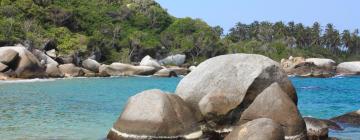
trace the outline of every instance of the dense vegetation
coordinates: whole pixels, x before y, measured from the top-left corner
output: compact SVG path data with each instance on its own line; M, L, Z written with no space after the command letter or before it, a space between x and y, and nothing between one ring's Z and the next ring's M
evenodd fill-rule
M320 25L316 23L311 27L305 27L304 25L291 22L286 25L281 22L274 23L264 22L255 22L249 25L238 23L227 35L223 35L223 30L220 26L212 27L200 19L182 18L176 18L171 16L158 4L152 0L0 0L0 46L11 45L22 43L29 47L41 49L50 44L56 47L60 56L72 55L76 54L85 57L96 55L99 60L106 63L117 61L125 62L138 61L147 54L159 59L171 54L181 53L186 54L190 63L198 61L221 54L242 52L263 54L277 60L291 55L309 57L326 57L341 61L358 59L357 57L360 52L360 40L357 30L353 32L346 30L341 33L329 23L323 32Z

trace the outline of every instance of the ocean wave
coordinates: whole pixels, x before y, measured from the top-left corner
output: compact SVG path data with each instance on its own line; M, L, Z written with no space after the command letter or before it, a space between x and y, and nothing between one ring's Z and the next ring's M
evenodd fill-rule
M305 87L300 87L300 89L320 89L322 87L316 86L303 86Z
M15 83L26 83L39 82L43 82L56 81L56 80L55 78L51 79L44 79L36 78L34 79L26 79L16 80L12 80L0 81L0 84Z

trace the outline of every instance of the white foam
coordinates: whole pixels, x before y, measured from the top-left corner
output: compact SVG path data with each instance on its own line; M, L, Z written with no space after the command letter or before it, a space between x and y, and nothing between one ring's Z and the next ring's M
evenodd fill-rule
M36 78L34 79L26 79L16 80L12 80L0 81L0 84L13 83L25 83L40 82L45 82L54 81L57 79L42 79Z
M121 132L113 128L111 128L111 131L115 133L119 136L126 138L135 139L176 139L180 138L191 139L196 139L202 136L203 135L202 131L197 131L186 135L174 136L154 136L142 135L130 134Z
M292 136L285 136L285 140L299 140L307 136L303 133L300 133L300 134Z

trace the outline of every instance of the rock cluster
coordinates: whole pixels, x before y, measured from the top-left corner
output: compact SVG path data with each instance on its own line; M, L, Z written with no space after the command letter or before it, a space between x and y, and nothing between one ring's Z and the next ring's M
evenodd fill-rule
M320 58L310 58L306 59L302 57L293 57L291 56L287 59L282 59L281 61L281 65L282 67L288 75L293 75L303 77L315 77L324 78L331 77L337 75L359 75L360 73L360 61L346 62L341 63L337 65L335 61L330 59Z
M204 62L194 69L180 82L174 94L165 93L159 90L151 90L140 93L130 98L119 118L111 129L107 137L109 140L132 139L225 139L229 140L246 139L260 139L279 140L284 139L299 140L303 140L307 139L306 125L297 108L297 97L295 89L285 73L278 63L266 57L260 55L246 54L233 54L215 57Z
M160 65L166 62L171 62L170 60L174 61L176 65L182 65L185 60L184 55L178 55L172 56L165 60L161 63L149 56L145 56L141 61L139 65L133 65L116 62L109 65L102 64L93 59L89 58L82 60L77 56L58 56L55 49L40 51L42 50L34 49L29 50L21 44L14 46L10 46L0 47L0 73L4 76L14 78L47 78L52 77L56 78L67 77L76 77L115 76L122 76L145 75L152 75L162 77L175 77L178 75L185 75L191 71L187 68L176 66L167 66L167 67Z

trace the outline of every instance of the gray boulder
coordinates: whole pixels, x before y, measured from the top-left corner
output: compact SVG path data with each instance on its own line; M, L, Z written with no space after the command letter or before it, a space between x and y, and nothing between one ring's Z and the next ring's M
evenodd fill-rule
M107 137L110 140L135 139L192 139L199 138L202 134L200 128L195 119L191 110L181 98L174 94L168 94L159 90L148 90L131 97L128 101L123 111L111 130L110 131Z
M225 140L284 140L285 137L283 129L279 124L272 120L267 118L259 118L261 119L256 119L251 121L236 128L227 136L226 135Z
M160 65L158 61L157 63L157 60L152 58L152 57L148 55L144 57L141 61L139 65L141 66L145 66L154 67L156 69L162 69L161 65Z
M163 69L162 69L158 71L154 74L154 76L163 77L177 77L177 74L173 71L170 70L166 68L165 68Z
M63 73L65 77L76 77L83 76L84 74L83 70L82 69L82 68L77 67L73 64L62 64L64 65L59 65L59 70Z
M233 54L229 55L225 55L212 58L202 63L194 70L181 80L175 92L188 103L194 110L198 121L206 120L215 123L215 127L230 125L238 120L242 111L248 107L256 97L259 94L266 88L275 82L280 83L281 87L288 95L295 105L297 102L297 97L296 92L291 82L288 77L279 66L278 63L264 56L252 54Z
M43 67L37 58L23 46L19 44L20 45L12 46L0 47L0 52L2 52L9 49L16 51L19 55L19 59L17 60L16 65L13 65L9 67L13 70L14 70L15 76L18 78L35 78L44 77L45 75L45 67Z
M15 61L16 61L17 57L18 59L19 54L18 52L12 49L1 49L0 54L0 63L2 63L6 65L10 64Z
M99 71L100 75L118 76L124 76L141 75L153 75L156 71L157 70L153 67L147 66L134 66L129 64L117 63L113 63L110 65L104 65L100 66Z
M87 59L82 62L82 66L86 69L97 73L98 71L99 73L99 68L101 65L101 64L94 60L90 59Z
M338 65L336 70L337 74L348 75L355 75L360 74L360 61L356 61L352 62L345 62L341 63Z
M280 124L283 128L285 133L286 139L294 139L299 140L306 139L306 126L304 121L296 105L293 100L289 97L287 93L284 92L278 83L274 83L260 93L247 109L243 112L239 121L238 124L242 125L252 120L265 117L265 118L269 118Z
M165 58L161 60L160 61L161 64L164 65L174 65L179 66L185 63L186 57L186 55L178 54L174 55L172 55Z
M342 123L351 125L356 126L360 126L360 110L358 110L353 112L347 113L343 115L338 116L331 119L330 120L340 123Z

